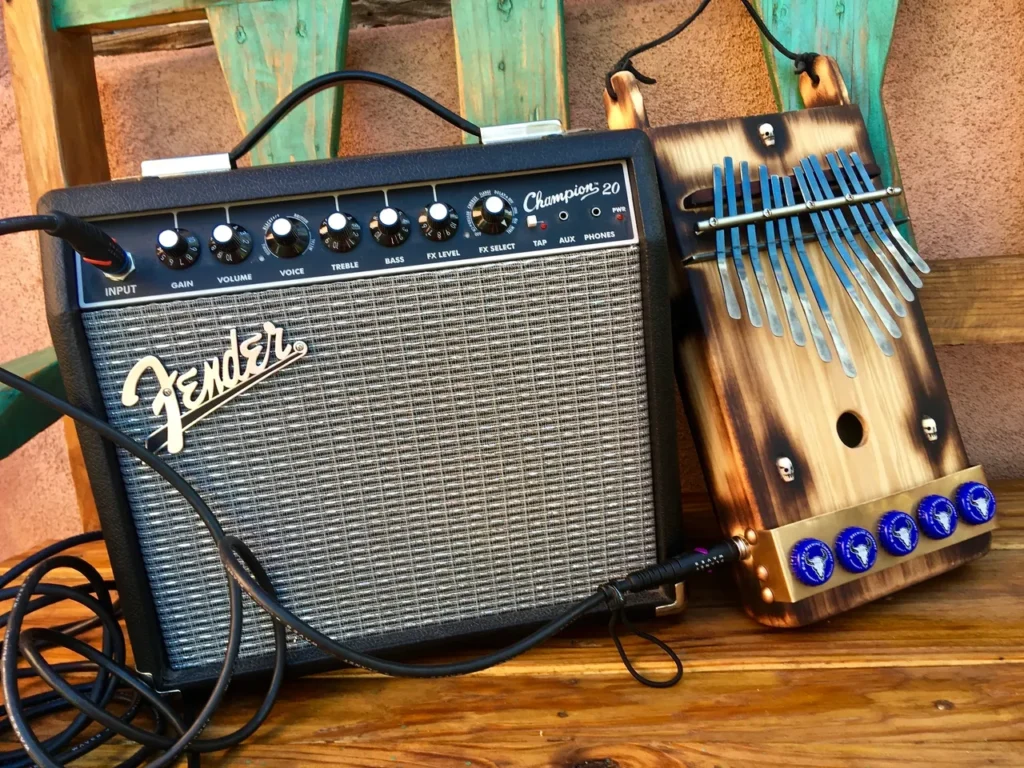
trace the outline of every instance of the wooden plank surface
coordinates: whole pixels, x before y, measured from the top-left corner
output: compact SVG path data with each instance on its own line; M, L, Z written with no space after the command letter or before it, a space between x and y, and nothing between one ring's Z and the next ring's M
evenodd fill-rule
M206 20L205 9L223 0L52 0L56 28L86 27L96 30L106 30L159 25L184 21ZM381 26L409 23L426 19L444 17L450 14L450 0L352 0L352 25ZM207 43L212 44L212 39L207 34Z
M0 384L0 459L5 458L59 418L59 414L39 404L17 391ZM64 387L53 348L49 348L4 364L3 368L31 381L51 393L61 397L65 396Z
M207 11L220 62L228 84L236 114L243 131L248 132L283 98L301 84L315 77L344 68L349 21L347 0L269 0L257 3L237 0L212 6ZM337 155L340 132L342 88L325 90L303 103L277 125L252 151L251 160L254 165L330 158Z
M461 111L466 118L480 125L494 125L545 119L558 119L568 128L569 114L563 11L562 0L452 0ZM476 142L477 138L466 135L466 143Z
M937 345L959 345L977 343L1024 343L1024 255L998 257L962 258L931 262L932 273L925 276L920 299L926 315L933 342Z
M755 0L754 5L759 8L767 26L786 47L797 53L814 52L830 56L837 61L853 103L861 107L876 163L883 169L884 184L900 186L900 176L882 99L882 86L899 0ZM783 112L804 107L791 60L781 55L762 37L762 43L776 101ZM892 200L892 209L897 219L908 218L905 197ZM912 237L909 223L901 226L905 236Z
M645 624L682 653L688 671L680 686L655 691L635 683L622 668L601 625L580 625L540 648L501 667L469 677L440 680L393 680L352 669L287 682L270 720L250 741L226 754L203 758L207 766L390 766L506 768L553 765L562 768L660 768L664 766L910 766L1021 765L1024 726L1024 481L995 483L1001 524L990 555L957 571L801 631L763 629L742 614L727 573L715 573L692 584L690 611L678 618ZM242 723L259 701L259 687L242 686L232 692L209 733L224 733ZM640 667L653 674L668 672L668 664L644 646L626 640ZM82 760L79 765L104 766L126 757L131 749L115 743ZM109 576L102 544L82 549ZM65 620L75 614L54 608L49 621Z

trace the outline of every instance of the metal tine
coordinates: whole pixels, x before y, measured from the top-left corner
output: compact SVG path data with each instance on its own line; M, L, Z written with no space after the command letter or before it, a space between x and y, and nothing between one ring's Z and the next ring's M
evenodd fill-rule
M760 310L755 298L743 259L739 227L731 227L729 231L733 258L751 323L755 327L761 328L763 324ZM724 160L724 178L728 215L733 216L737 214L737 206L736 183L733 168L733 159L727 156Z
M823 227L819 213L811 212L810 218L822 250L841 283L846 290L867 326L869 331L884 354L890 356L895 353L890 341L881 331L857 290L843 268L843 264L839 259L829 243L828 235ZM850 267L862 289L873 299L873 304L887 315L878 300L871 291L859 270L851 263L847 265ZM814 200L801 167L797 166L793 170L805 200ZM792 189L792 184L787 184L788 189Z
M892 240L876 214L875 207L871 204L863 204L863 209L866 213L872 228L878 238L893 257L911 284L918 288L923 287L923 283L919 275L908 262L903 253ZM865 191L858 174L845 150L841 149L836 153L854 191L859 192Z
M778 220L781 251L799 300L802 306L814 344L820 358L825 362L830 362L832 358L831 351L818 324L798 268L793 259L789 236L787 220L783 217ZM763 202L772 207L780 207L785 204L782 195L780 180L777 176L771 176L770 184L766 165L760 167L760 177ZM775 252L775 222L769 219L766 223L769 254L773 256L773 265L777 263ZM815 275L809 264L805 264L807 278L817 298L820 292ZM801 347L801 339L797 337L797 329L804 335L794 308L790 322L794 330L794 338ZM782 290L786 291L785 277L780 267L776 271L776 277ZM824 296L820 296L820 305L823 316L830 315Z
M879 201L875 204L892 237L906 253L915 266L921 273L926 274L930 272L930 267L920 256L911 244L905 239L892 218L884 202ZM875 187L867 170L857 152L851 152L850 157L867 190L872 192Z
M748 224L747 229L748 250L755 275L765 307L770 329L775 336L782 337L784 332L783 327L771 294L760 257L756 228L754 224ZM742 161L740 167L741 188L745 214L754 212L748 162Z
M834 220L853 254L872 278L898 317L906 317L906 308L874 266L860 247L840 207L821 214L826 222L840 252L846 251L843 241L839 239L832 221ZM819 199L829 199L835 196L816 157L810 157L803 160L801 164L813 192ZM896 337L902 334L896 333Z
M723 288L727 311L732 319L742 319L740 307L729 276L725 242L725 231L720 229L715 231L717 264ZM724 212L723 174L721 166L715 165L713 169L714 215L718 218L723 218Z
M796 344L801 347L806 345L806 337L790 292L788 284L779 259L775 230L775 221L769 218L766 222L766 240L768 257L778 286L792 336ZM763 210L775 207L773 202L767 167L762 164L759 168L759 177ZM793 282L798 296L805 306L805 310L809 312L809 321L814 320L803 284L791 261L791 257L788 251L788 245L784 245L787 261L793 274ZM827 362L832 357L822 335L822 341L826 355L821 358ZM745 198L749 186L744 186ZM746 175L746 163L742 171ZM756 241L756 229L752 237ZM821 356L821 347L817 348ZM785 226L784 221L780 226Z
M792 231L793 243L824 321L830 333L844 373L851 378L856 376L856 369L850 354L836 324L813 267L806 252L803 236L798 217L789 218L789 225ZM788 176L781 180L785 193L785 200L780 187L780 177L772 176L772 188L777 208L789 204L795 204L795 197L791 180ZM783 245L783 251L795 279L797 271L789 257L789 244L785 218L780 218L779 222ZM821 332L817 325L809 302L805 301L804 306L813 335ZM847 290L855 290L851 284ZM844 285L850 282L846 279Z
M903 297L908 301L913 301L915 297L913 292L887 255L879 246L861 212L859 205L851 204L849 208L859 231L864 241L884 267ZM835 154L831 153L825 157L830 167L843 195L849 197L852 193L851 188L844 176L843 170ZM816 158L812 159L819 174L819 178L823 178L823 172ZM916 278L916 274L911 269L911 274Z

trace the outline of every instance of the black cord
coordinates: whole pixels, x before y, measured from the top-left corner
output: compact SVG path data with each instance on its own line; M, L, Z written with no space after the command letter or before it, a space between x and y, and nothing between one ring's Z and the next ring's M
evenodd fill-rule
M125 645L110 587L87 561L59 553L84 541L96 540L95 533L76 537L40 551L0 578L3 587L28 570L8 614L0 619L7 627L0 659L0 679L7 710L7 721L16 733L29 759L46 768L57 768L118 734L139 743L141 748L122 766L136 766L160 750L162 754L147 764L154 768L168 766L186 752L192 765L197 754L228 749L251 735L269 715L282 683L286 664L286 626L340 661L388 675L423 678L469 674L505 662L547 640L586 613L606 605L613 611L609 628L624 664L637 681L657 687L675 684L683 674L680 659L663 641L636 630L622 614L623 594L676 583L699 571L742 557L741 543L729 539L704 552L688 553L613 581L566 609L562 614L515 643L481 657L452 663L412 664L376 658L334 640L300 619L281 604L262 565L242 541L225 533L216 516L194 488L161 458L99 418L68 403L1 367L0 382L67 416L144 462L181 494L197 514L218 547L223 566L229 574L229 640L221 670L209 698L188 726L165 699L125 665ZM243 618L241 596L242 589L274 619L275 657L270 683L262 705L243 727L218 739L197 739L224 697L240 649ZM654 681L639 674L628 659L615 630L620 619L636 635L661 647L676 664L677 672L669 681ZM22 629L25 616L60 599L75 601L92 612L94 618L58 629ZM59 735L40 742L30 727L31 719L67 707L79 712ZM21 699L17 683L27 675L18 668L19 657L53 689L42 698ZM82 657L89 667L74 662L72 667L51 666L39 652L43 646L60 646ZM73 568L87 580L77 588L41 582L55 568ZM117 718L106 710L119 688L131 688L135 697L128 713ZM156 713L159 729L149 732L131 724L142 702ZM61 675L68 670L96 670L93 683L70 686ZM100 651L73 636L94 625L104 628ZM94 721L105 727L98 735L68 749L70 742ZM22 755L0 754L0 768L26 764ZM164 735L164 723L175 735ZM0 219L0 233L8 223Z
M320 76L305 83L294 90L269 112L228 154L233 168L273 127L302 102L319 92L343 82L366 82L384 87L404 95L465 132L480 137L481 128L445 107L418 90L398 80L379 73L357 70L342 70Z
M612 75L620 71L627 71L633 74L636 79L645 84L656 84L656 79L642 74L635 67L632 61L633 57L668 42L686 29L706 10L711 0L702 0L696 10L676 27L661 36L627 51L606 74L606 91L613 102L617 97L612 86ZM816 88L820 80L811 67L814 60L819 54L810 52L806 53L794 53L782 44L767 27L762 18L748 0L740 0L763 36L780 54L794 61L796 73L807 72Z

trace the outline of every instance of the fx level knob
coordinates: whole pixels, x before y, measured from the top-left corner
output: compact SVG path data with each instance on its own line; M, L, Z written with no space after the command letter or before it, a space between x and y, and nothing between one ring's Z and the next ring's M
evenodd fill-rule
M472 220L477 229L487 234L497 235L506 231L512 223L513 213L510 203L498 195L489 195L476 203L472 210Z
M199 241L192 232L186 229L166 229L159 233L157 240L156 252L158 260L167 267L175 270L186 269L195 264L199 257L201 248Z
M280 258L293 258L302 254L309 245L310 235L308 227L301 221L293 217L280 217L273 220L266 236L266 242L271 253Z
M224 264L238 264L248 258L252 250L252 238L250 233L240 226L233 224L220 224L214 228L209 243L211 252L218 261Z
M355 219L345 213L335 212L325 218L320 228L319 233L322 241L327 248L334 252L343 253L350 251L359 243L361 236L361 227Z
M450 239L457 232L459 224L459 217L456 211L450 206L441 202L435 202L422 210L418 218L418 222L423 233L426 238L433 241L442 241Z
M385 207L372 217L369 225L372 235L375 241L387 247L395 247L407 241L411 231L410 219L401 210L391 207Z

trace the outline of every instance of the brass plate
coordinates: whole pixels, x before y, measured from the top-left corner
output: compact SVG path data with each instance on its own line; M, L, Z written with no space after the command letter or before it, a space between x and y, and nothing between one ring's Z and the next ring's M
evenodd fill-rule
M925 496L935 494L952 498L957 488L965 482L975 481L987 484L982 467L975 466L909 490L852 507L819 515L770 530L757 532L757 542L752 548L752 557L743 563L748 572L745 576L773 590L775 602L793 603L900 564L905 563L989 532L996 528L996 518L982 525L971 525L961 519L953 535L939 540L928 538L922 531L916 550L909 555L900 557L891 555L879 544L877 561L874 567L861 575L846 571L837 560L833 577L825 584L818 587L806 586L794 576L789 564L789 552L799 540L810 537L824 541L832 547L839 532L852 525L867 529L877 536L877 524L882 515L891 510L900 510L915 516L917 504ZM769 577L761 582L755 573L760 565L767 569Z

